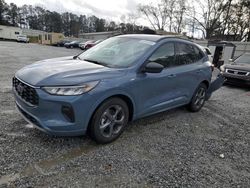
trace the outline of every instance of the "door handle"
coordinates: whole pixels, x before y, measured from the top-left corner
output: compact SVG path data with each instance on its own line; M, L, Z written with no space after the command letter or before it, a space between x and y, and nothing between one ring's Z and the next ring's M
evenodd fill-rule
M167 78L173 78L177 76L175 74L171 74L167 76L169 77Z
M195 72L197 73L201 73L203 71L200 69Z

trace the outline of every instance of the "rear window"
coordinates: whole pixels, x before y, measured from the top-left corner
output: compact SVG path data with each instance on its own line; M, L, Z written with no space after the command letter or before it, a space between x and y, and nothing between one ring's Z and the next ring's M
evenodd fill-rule
M205 48L205 53L206 51L207 55L211 55L211 53L209 49L207 48Z
M199 48L191 44L181 43L177 43L177 49L178 47L177 55L179 59L179 64L189 64L194 63L202 59L204 55L203 54Z

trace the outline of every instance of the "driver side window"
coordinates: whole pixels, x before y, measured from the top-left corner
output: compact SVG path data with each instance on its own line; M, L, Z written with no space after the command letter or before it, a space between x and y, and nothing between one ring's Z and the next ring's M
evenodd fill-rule
M175 50L174 43L170 42L168 42L159 47L152 55L149 59L149 62L154 62L158 63L162 65L166 68L166 67L170 67L175 65Z

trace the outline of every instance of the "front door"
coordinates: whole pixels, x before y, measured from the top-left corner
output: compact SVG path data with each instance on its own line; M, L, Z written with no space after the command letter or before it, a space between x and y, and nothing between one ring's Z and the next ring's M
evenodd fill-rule
M137 85L136 86L133 92L134 96L138 96L137 101L141 101L137 105L140 114L136 114L140 117L141 116L147 115L161 111L169 108L179 103L183 100L181 96L177 98L177 88L176 86L178 78L174 69L175 68L169 68L176 66L175 44L172 42L167 42L159 47L148 60L147 62L155 62L161 64L166 68L160 73L138 73L136 80L132 83Z

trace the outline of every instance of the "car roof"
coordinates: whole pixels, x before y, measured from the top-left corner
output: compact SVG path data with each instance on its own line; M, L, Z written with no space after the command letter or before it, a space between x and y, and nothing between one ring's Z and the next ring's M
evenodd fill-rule
M186 39L185 40L182 36L176 35L161 35L145 34L129 34L125 35L120 35L116 37L128 38L132 38L144 40L148 40L153 42L157 42L164 39L168 38L172 38L181 39L186 41L190 41Z

